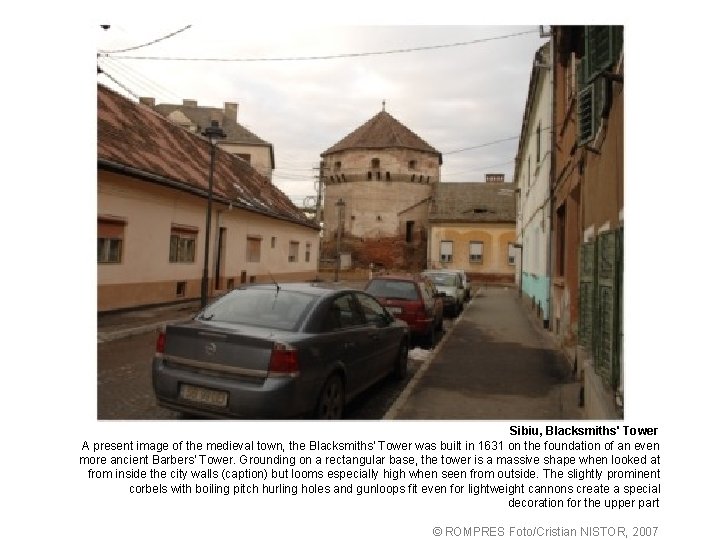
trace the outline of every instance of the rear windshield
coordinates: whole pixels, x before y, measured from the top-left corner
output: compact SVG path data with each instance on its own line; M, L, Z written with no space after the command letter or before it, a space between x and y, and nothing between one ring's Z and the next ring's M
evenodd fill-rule
M456 286L456 277L454 274L444 273L437 273L433 274L426 274L436 285L441 286Z
M316 300L315 296L299 292L260 288L236 289L222 297L198 315L198 319L265 327L283 330L293 330L299 327Z
M418 300L418 294L414 282L388 280L372 280L366 288L366 292L378 297L408 300Z

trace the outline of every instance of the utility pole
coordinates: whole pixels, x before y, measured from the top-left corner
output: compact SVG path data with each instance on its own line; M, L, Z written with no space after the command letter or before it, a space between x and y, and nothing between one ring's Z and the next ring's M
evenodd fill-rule
M334 281L338 282L339 273L340 265L340 245L343 231L344 219L345 203L341 197L336 204L338 217L336 237L336 249L335 272L335 277Z
M322 221L321 217L322 201L322 196L324 177L324 172L323 161L321 161L319 167L319 171L318 178L316 186L317 197L316 198L316 208L315 219L318 224Z

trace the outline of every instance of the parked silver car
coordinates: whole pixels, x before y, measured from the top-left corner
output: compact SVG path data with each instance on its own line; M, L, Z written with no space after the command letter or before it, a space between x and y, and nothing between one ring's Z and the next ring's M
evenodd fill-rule
M465 298L465 292L460 275L456 271L442 270L426 270L421 273L430 278L439 292L446 294L443 298L445 312L453 316L458 316L463 309Z
M210 305L190 322L170 325L159 335L152 370L153 387L159 404L167 408L199 416L247 418L278 418L295 417L340 418L347 402L380 379L392 373L399 378L406 376L409 335L407 323L393 318L371 295L361 291L346 289L337 290L318 284L284 284L280 285L256 285L233 290Z

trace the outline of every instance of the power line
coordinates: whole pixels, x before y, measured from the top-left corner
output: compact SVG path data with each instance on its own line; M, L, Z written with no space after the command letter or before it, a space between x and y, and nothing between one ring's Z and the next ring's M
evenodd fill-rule
M187 26L176 31L159 38L143 44L123 49L113 50L101 50L98 52L106 55L108 54L126 52L139 49L159 42L165 40L186 30L190 28L193 25L187 25Z
M138 89L143 91L147 95L157 95L158 91L162 94L174 96L173 99L178 98L172 92L155 82L111 57L104 57L98 59L104 69L115 72L116 76L121 76L134 84Z
M440 175L443 177L450 175L462 174L472 172L487 170L494 169L505 165L514 164L516 160L512 160L495 164L493 165L479 168L469 169L463 171L449 172L444 172Z
M486 143L475 146L467 147L447 152L443 152L443 156L470 150L481 148L489 146L503 142L519 139L520 135L514 136L496 140Z
M108 73L99 67L98 68L98 74L103 74L106 76L116 84L134 97L139 100L139 96L137 95L131 90L125 86L116 79L113 77Z
M176 57L130 56L118 56L117 58L125 59L142 60L185 61L230 62L263 62L296 61L325 60L342 58L361 57L407 53L421 51L464 46L521 36L537 32L537 29L504 35L448 44L433 45L383 51L352 53L346 53L330 55L266 58L198 58ZM99 51L104 54L107 54L125 51Z

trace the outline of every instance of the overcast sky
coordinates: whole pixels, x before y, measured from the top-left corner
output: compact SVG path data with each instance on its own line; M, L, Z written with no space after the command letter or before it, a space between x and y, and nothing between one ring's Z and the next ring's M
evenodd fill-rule
M242 31L226 31L202 23L151 45L101 58L101 67L137 96L154 96L159 103L181 103L183 99L196 99L201 106L222 107L225 101L239 103L238 122L274 146L276 166L274 182L298 204L314 192L314 177L321 153L379 112L385 99L387 111L443 154L442 181L482 181L487 172L502 172L511 181L534 52L548 39L540 36L538 26L354 26L242 27ZM139 46L182 29L185 25L158 22L141 26L117 23L106 30L98 29L98 51L113 51ZM292 58L380 52L437 46L443 47L399 53L312 60L254 61L195 61L132 59L127 56L187 58L248 59ZM135 99L102 74L97 80ZM513 137L506 141L473 150L454 151ZM465 42L477 43L444 47Z

